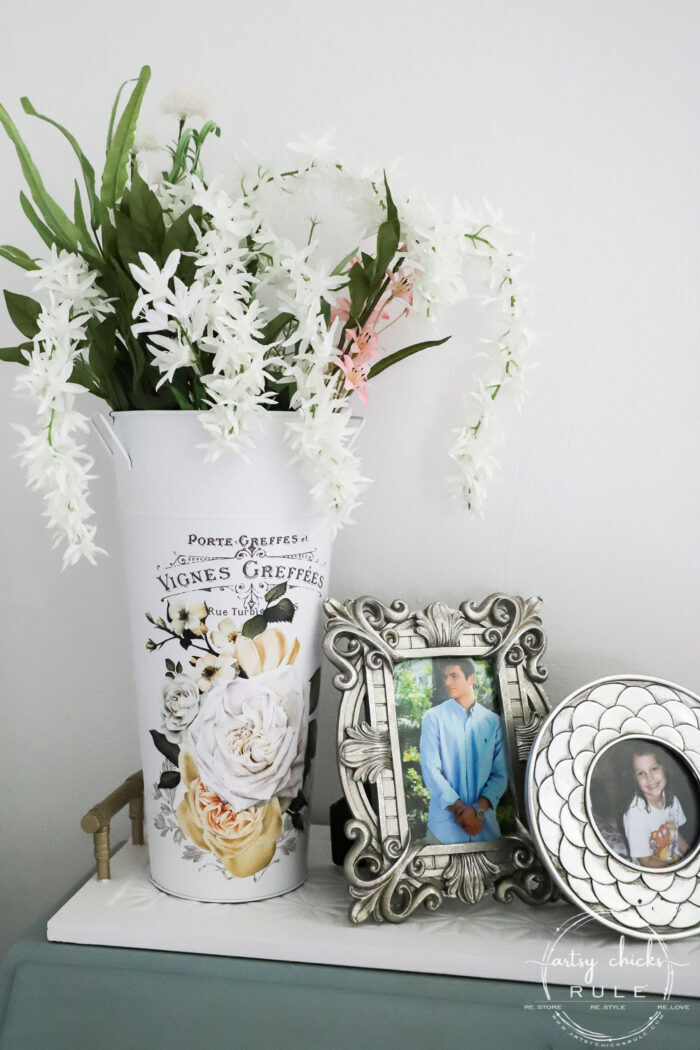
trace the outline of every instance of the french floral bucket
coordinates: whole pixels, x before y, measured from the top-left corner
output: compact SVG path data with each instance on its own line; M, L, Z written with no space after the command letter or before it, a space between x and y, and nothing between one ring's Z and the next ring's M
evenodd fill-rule
M145 790L145 819L152 882L168 893L203 901L236 902L264 899L292 890L305 880L310 816L311 766L316 744L316 712L320 682L322 603L327 593L332 527L319 513L283 439L289 412L266 412L263 432L245 457L226 453L212 463L204 459L205 432L195 411L130 411L95 417L95 426L111 453L116 471L133 644L133 662Z

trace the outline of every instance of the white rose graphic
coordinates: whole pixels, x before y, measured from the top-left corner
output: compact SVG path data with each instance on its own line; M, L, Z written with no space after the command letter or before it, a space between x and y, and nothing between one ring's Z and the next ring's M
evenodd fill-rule
M203 783L238 812L277 797L294 797L301 787L308 726L308 705L297 673L292 666L284 666L247 679L237 678L233 682L218 684L202 697L199 713L189 728L191 747Z
M196 683L186 675L178 674L172 679L167 679L162 689L163 709L162 723L165 735L172 742L179 742L183 730L192 722L196 715L199 707L199 690Z

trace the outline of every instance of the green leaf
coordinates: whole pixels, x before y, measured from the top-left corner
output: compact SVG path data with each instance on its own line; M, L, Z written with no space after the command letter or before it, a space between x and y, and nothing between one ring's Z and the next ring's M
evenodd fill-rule
M33 339L39 330L38 317L42 309L41 304L26 296L6 290L4 296L8 312L15 327L28 339Z
M266 617L263 615L257 615L244 623L241 632L243 636L252 639L256 637L266 629L267 625Z
M400 226L397 211L393 201L385 175L384 179L386 194L387 218L379 228L377 236L377 253L375 275L383 281L387 269L390 265L397 251L400 237Z
M286 313L280 313L266 324L261 331L261 337L259 341L264 345L268 345L274 342L288 324L295 320L294 314Z
M165 227L162 208L157 198L136 169L132 174L129 202L130 218L136 233L143 245L139 250L147 252L161 265L164 260L160 258L160 249L165 236Z
M216 138L221 138L221 128L211 120L206 122L200 129L196 136L196 145L192 161L191 171L196 174L201 178L200 159L202 148L209 134L214 134Z
M76 179L75 183L74 202L74 218L75 224L81 231L86 241L92 241L89 233L83 210L82 200L78 183Z
M113 409L118 411L132 408L123 391L119 375L119 356L116 341L116 334L118 319L114 314L100 321L90 322L88 326L90 350L90 366L99 384L101 395Z
M146 251L151 254L136 230L131 220L127 214L118 209L114 212L118 253L126 270L132 264L141 265L139 258L139 251Z
M349 289L351 306L350 311L351 317L356 320L361 316L364 305L371 291L371 287L363 268L358 262L349 270Z
M55 127L67 140L70 144L79 161L87 191L92 223L96 226L96 207L97 199L95 189L95 173L92 166L85 156L75 137L64 127L52 119L37 112L27 97L23 97L20 101L25 113L48 123Z
M31 342L23 343L16 347L6 348L0 348L0 361L15 363L26 365L27 361L22 352L24 350L31 351L33 345Z
M377 236L377 246L376 273L383 280L390 265L397 251L399 239L392 226L389 222L385 222L380 226Z
M41 238L49 248L56 244L56 238L50 229L41 220L25 194L21 190L20 195L20 204L25 215L29 220Z
M375 284L375 259L366 252L361 252L361 264L370 288Z
M194 206L180 216L167 228L163 240L160 255L163 262L173 250L178 249L182 253L178 269L178 276L188 287L196 277L196 267L194 257L185 253L194 253L197 242L197 236L192 224L199 226L202 222L203 213L201 207Z
M130 83L135 83L137 78L130 78L123 82L118 89L113 105L110 116L110 120L108 128L106 147L106 152L109 152L112 143L113 129L120 100L123 89Z
M386 195L387 217L387 221L391 224L395 231L397 239L400 239L400 224L397 211L391 194L386 176L384 172L384 182Z
M270 603L276 601L284 596L287 590L287 583L285 582L275 586L268 591L265 596L265 602Z
M172 155L172 166L169 173L162 173L168 182L177 183L185 172L187 168L187 159L191 150L194 156L196 150L197 138L197 131L193 128L185 128L178 140Z
M180 784L181 776L179 771L171 770L166 770L161 775L158 785L159 788L164 789L174 789Z
M337 276L344 272L346 265L357 255L358 248L356 247L333 269L331 276Z
M295 607L289 598L284 598L275 605L270 606L265 610L264 617L267 624L281 622L291 622L295 614Z
M377 362L370 370L368 374L368 380L372 380L386 369L406 358L424 349L441 345L448 341L451 337L449 336L442 339L422 342L406 347L391 354Z
M110 261L114 259L118 252L115 227L110 217L109 210L98 201L97 208L97 215L100 228L103 252L106 260Z
M0 246L0 256L6 259L10 262L28 271L34 270L38 268L38 263L21 250L8 245Z
M172 383L170 385L170 389L180 409L185 410L193 410L195 406L193 406L186 396Z
M200 207L194 206L178 217L167 229L164 236L162 246L163 257L166 258L173 250L178 249L182 252L195 250L197 237L190 221L191 217L198 226L202 219L202 211Z
M276 399L274 405L268 406L269 410L275 411L290 411L292 398L296 391L297 387L295 381L286 381L277 382L269 379L267 385L270 392L274 394Z
M170 741L161 733L155 730L149 730L150 734L153 740L155 746L160 753L174 765L178 767L180 748L176 744Z
M166 668L171 671L175 671L175 664L173 660L168 658L166 658Z
M97 383L94 375L88 364L79 358L75 358L73 368L70 378L71 382L76 383L97 396L102 396L101 391Z
M127 179L128 162L140 109L151 72L149 66L143 66L135 86L120 119L115 134L111 136L104 167L101 191L101 203L108 208L114 208L124 189Z
M38 171L18 130L4 107L0 104L0 122L14 145L22 170L33 200L48 226L53 231L60 246L73 251L78 251L84 236L47 192ZM93 259L97 254L94 246L91 241L88 245L83 245L83 253Z
M318 706L320 694L321 673L321 669L319 666L310 679L310 704L309 713L313 714Z

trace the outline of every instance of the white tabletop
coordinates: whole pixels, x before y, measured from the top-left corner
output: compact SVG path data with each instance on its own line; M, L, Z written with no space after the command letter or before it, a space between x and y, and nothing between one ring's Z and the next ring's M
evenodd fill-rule
M563 902L537 909L517 901L507 906L489 898L471 907L448 899L435 914L420 910L402 924L376 924L371 920L354 927L348 920L349 895L343 872L330 862L329 828L314 825L311 838L309 878L302 887L282 897L246 904L207 904L175 898L155 888L149 881L146 848L125 844L111 860L112 880L100 882L94 876L48 921L47 935L50 941L159 950L521 981L541 985L544 958L562 925L578 914L572 906ZM596 979L607 988L629 989L644 984L649 992L664 992L668 968L639 967L647 944L627 938L622 950L630 965L617 963L621 949L619 936L591 920L581 929L575 942L580 956L596 960ZM673 995L700 997L700 937L667 944L668 955L673 963ZM548 984L569 985L579 977L560 957L560 963L546 968ZM573 942L570 935L565 942L568 953Z

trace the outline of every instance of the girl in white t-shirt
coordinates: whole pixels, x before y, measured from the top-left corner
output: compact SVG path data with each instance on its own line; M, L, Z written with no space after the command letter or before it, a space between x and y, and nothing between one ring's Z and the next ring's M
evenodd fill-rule
M633 770L635 793L629 806L623 817L623 825L631 858L645 867L662 868L679 861L688 851L688 845L678 829L687 822L680 803L668 782L664 765L665 757L661 749L641 743L633 752Z

